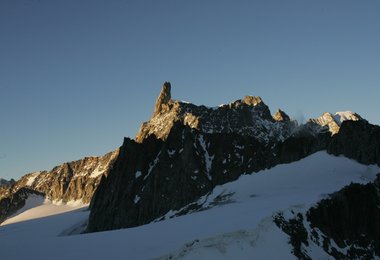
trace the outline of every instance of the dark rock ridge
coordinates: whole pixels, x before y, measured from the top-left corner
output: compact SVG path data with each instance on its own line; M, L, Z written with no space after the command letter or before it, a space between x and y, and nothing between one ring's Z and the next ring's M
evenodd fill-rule
M364 120L358 121L346 121L342 123L341 128L338 134L333 137L331 142L328 147L328 152L335 155L339 155L341 154L349 158L354 159L361 163L366 164L376 164L380 166L380 127L375 125L370 124Z
M286 163L301 159L317 151L326 149L331 139L331 134L329 126L318 120L299 127L282 111L278 111L274 117L260 97L247 96L243 99L215 108L210 108L172 100L170 92L171 88L170 83L165 83L157 101L152 118L142 126L135 140L125 139L118 158L108 176L103 178L92 200L88 228L89 232L131 227L145 224L160 218L171 210L178 210L208 193L216 186L237 179L240 175L253 173L280 163Z
M0 188L0 219L5 219L15 210L8 210L3 207L16 199L18 206L24 205L27 195L36 193L43 194L46 198L56 202L66 203L70 201L80 201L85 204L89 203L103 175L107 175L115 160L118 154L118 150L99 157L87 157L83 159L63 164L54 168L50 171L35 172L25 175L16 182L8 186L4 186ZM22 196L15 195L21 190L28 190L29 192ZM17 206L10 209L20 209Z
M336 259L372 259L380 257L380 174L378 174L375 182L364 185L358 184L352 184L329 196L329 198L321 200L316 206L309 209L305 215L298 213L294 213L294 218L288 219L284 219L283 215L279 214L274 217L275 223L286 233L290 236L290 242L293 247L293 253L300 259L312 259L308 254L308 248L311 243L319 247L329 255Z

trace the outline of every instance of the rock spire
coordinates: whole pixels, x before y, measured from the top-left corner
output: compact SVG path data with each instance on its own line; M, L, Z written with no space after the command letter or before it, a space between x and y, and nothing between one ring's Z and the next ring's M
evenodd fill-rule
M171 83L167 81L163 84L161 92L158 98L157 99L154 112L153 115L154 116L161 113L162 111L166 111L168 107L167 105L171 99Z

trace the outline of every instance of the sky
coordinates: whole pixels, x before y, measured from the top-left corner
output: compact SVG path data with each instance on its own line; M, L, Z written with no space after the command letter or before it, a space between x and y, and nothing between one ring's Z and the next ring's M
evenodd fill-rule
M214 0L175 1L67 0L1 0L0 8L0 178L18 178L26 173L41 170L49 170L56 165L88 156L98 156L114 150L122 144L124 136L133 138L142 123L150 118L163 82L169 80L172 84L172 98L212 106L230 102L248 95L261 96L273 113L280 108L297 120L319 117L323 113L350 110L356 112L373 124L380 124L380 1L323 0L319 1L294 0L236 1Z

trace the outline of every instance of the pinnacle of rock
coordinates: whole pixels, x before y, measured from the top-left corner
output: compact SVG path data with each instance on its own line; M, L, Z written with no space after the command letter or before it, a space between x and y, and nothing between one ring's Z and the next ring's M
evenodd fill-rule
M283 111L280 109L278 109L276 113L273 117L276 121L290 121L290 117Z
M153 115L154 116L161 113L163 111L167 110L167 105L171 99L171 83L166 81L163 85L159 96L157 99L154 112Z

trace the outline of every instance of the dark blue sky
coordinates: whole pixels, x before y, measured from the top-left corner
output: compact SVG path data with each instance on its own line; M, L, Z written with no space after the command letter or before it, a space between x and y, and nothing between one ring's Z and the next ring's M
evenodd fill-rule
M100 155L119 147L124 136L134 137L142 121L148 120L153 110L155 100L165 79L172 81L172 97L211 106L229 102L247 95L260 95L273 111L280 107L294 118L316 117L326 111L333 112L345 110L356 111L372 123L380 124L380 1L209 1L107 1L1 0L0 7L0 177L18 177L30 171L49 169L55 165L91 155Z

